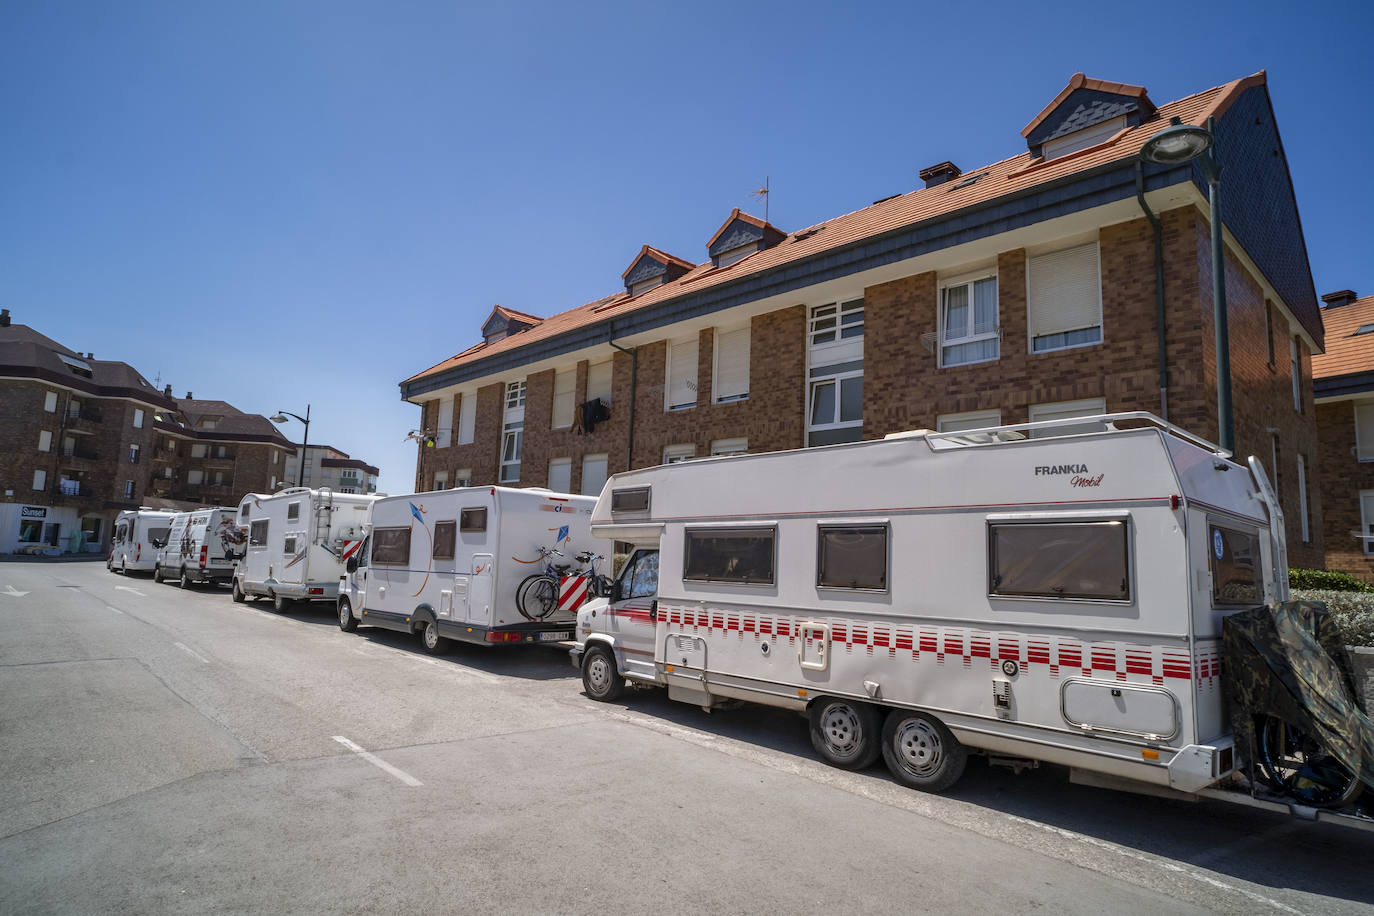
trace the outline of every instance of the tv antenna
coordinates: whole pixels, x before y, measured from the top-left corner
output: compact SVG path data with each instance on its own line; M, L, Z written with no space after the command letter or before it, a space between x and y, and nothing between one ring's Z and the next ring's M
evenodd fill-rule
M766 175L765 181L762 187L752 192L752 196L756 198L761 198L765 205L765 223L769 222L770 183L770 178Z

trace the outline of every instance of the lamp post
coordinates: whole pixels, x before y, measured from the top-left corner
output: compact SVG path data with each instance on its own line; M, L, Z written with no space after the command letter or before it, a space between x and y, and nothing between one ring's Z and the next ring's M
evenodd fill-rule
M273 422L280 424L286 422L288 418L296 419L304 424L304 431L298 470L298 486L303 486L304 465L306 456L306 448L308 444L308 430L310 423L309 419L311 407L308 403L306 415L302 417L294 413L279 410L275 415L269 418Z
M1225 273L1222 225L1220 209L1220 185L1221 167L1215 156L1214 120L1209 118L1208 127L1174 123L1151 136L1141 149L1140 157L1147 162L1166 165L1180 165L1198 158L1209 187L1214 318L1217 373L1218 443L1226 451L1234 451L1234 437L1228 323L1225 290Z

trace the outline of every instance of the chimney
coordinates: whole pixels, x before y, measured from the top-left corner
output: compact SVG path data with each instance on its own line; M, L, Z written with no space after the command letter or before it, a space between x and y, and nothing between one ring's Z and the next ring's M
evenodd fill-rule
M87 352L86 355L86 359L88 360L92 360L94 359L93 352Z
M192 400L194 399L192 391L187 391L185 397L186 400Z
M171 398L172 396L172 386L169 384L167 384L164 389L164 396Z
M961 169L948 160L919 171L919 176L925 183L927 189L944 183L958 177L962 174Z
M1321 297L1324 309L1334 309L1351 303L1358 298L1354 291L1347 289L1329 293Z
M0 309L0 327L9 327L11 324L10 311L7 307L3 309Z

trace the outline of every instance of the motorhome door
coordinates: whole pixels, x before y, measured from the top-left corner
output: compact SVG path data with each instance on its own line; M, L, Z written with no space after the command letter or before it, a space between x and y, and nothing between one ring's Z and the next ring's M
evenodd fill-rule
M282 567L277 577L280 582L292 584L302 584L308 567L308 555L310 547L308 508L303 498L289 501L286 508L286 520L283 528L280 561Z
M655 672L654 655L655 634L657 629L657 590L660 552L656 549L642 549L635 552L625 566L616 585L616 597L608 609L608 627L622 653L622 663L627 673L653 677Z
M491 554L479 553L473 555L473 573L467 580L467 620L487 626L491 625L493 621L494 573L494 558Z

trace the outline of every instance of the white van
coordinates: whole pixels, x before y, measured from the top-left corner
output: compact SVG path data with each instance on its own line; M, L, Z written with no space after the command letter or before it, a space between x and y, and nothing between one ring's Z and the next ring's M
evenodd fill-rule
M248 543L244 557L236 565L232 580L233 600L240 603L248 597L270 597L276 610L283 613L297 601L335 601L346 559L359 548L365 536L368 512L377 495L340 493L327 488L313 489L300 487L287 489L273 495L249 494L239 503L237 523L248 530Z
M1258 461L1238 465L1222 450L1148 414L1122 414L953 433L913 432L861 443L690 462L617 474L606 483L591 520L594 534L636 545L608 599L589 601L579 614L575 655L589 697L610 701L630 681L666 687L671 698L706 707L734 698L806 712L817 754L833 765L857 770L883 757L893 775L906 785L938 792L958 780L969 752L1068 765L1076 772L1195 794L1233 772L1234 750L1220 679L1221 621L1230 612L1288 599L1283 519Z
M246 552L247 530L237 524L237 507L213 507L177 513L171 517L166 545L158 554L153 572L154 581L165 579L177 580L182 588L189 588L192 583L227 583L233 575L234 565Z
M107 569L125 574L131 571L145 572L154 569L158 552L166 543L173 512L142 507L137 510L127 510L120 512L115 521L111 551L107 558Z
M556 642L571 639L575 611L587 597L593 566L601 558L586 555L595 544L589 528L595 498L534 489L474 487L383 498L371 505L371 535L355 559L349 560L338 600L339 625L350 632L361 623L421 635L426 650L438 655L450 639L484 645L524 642Z

